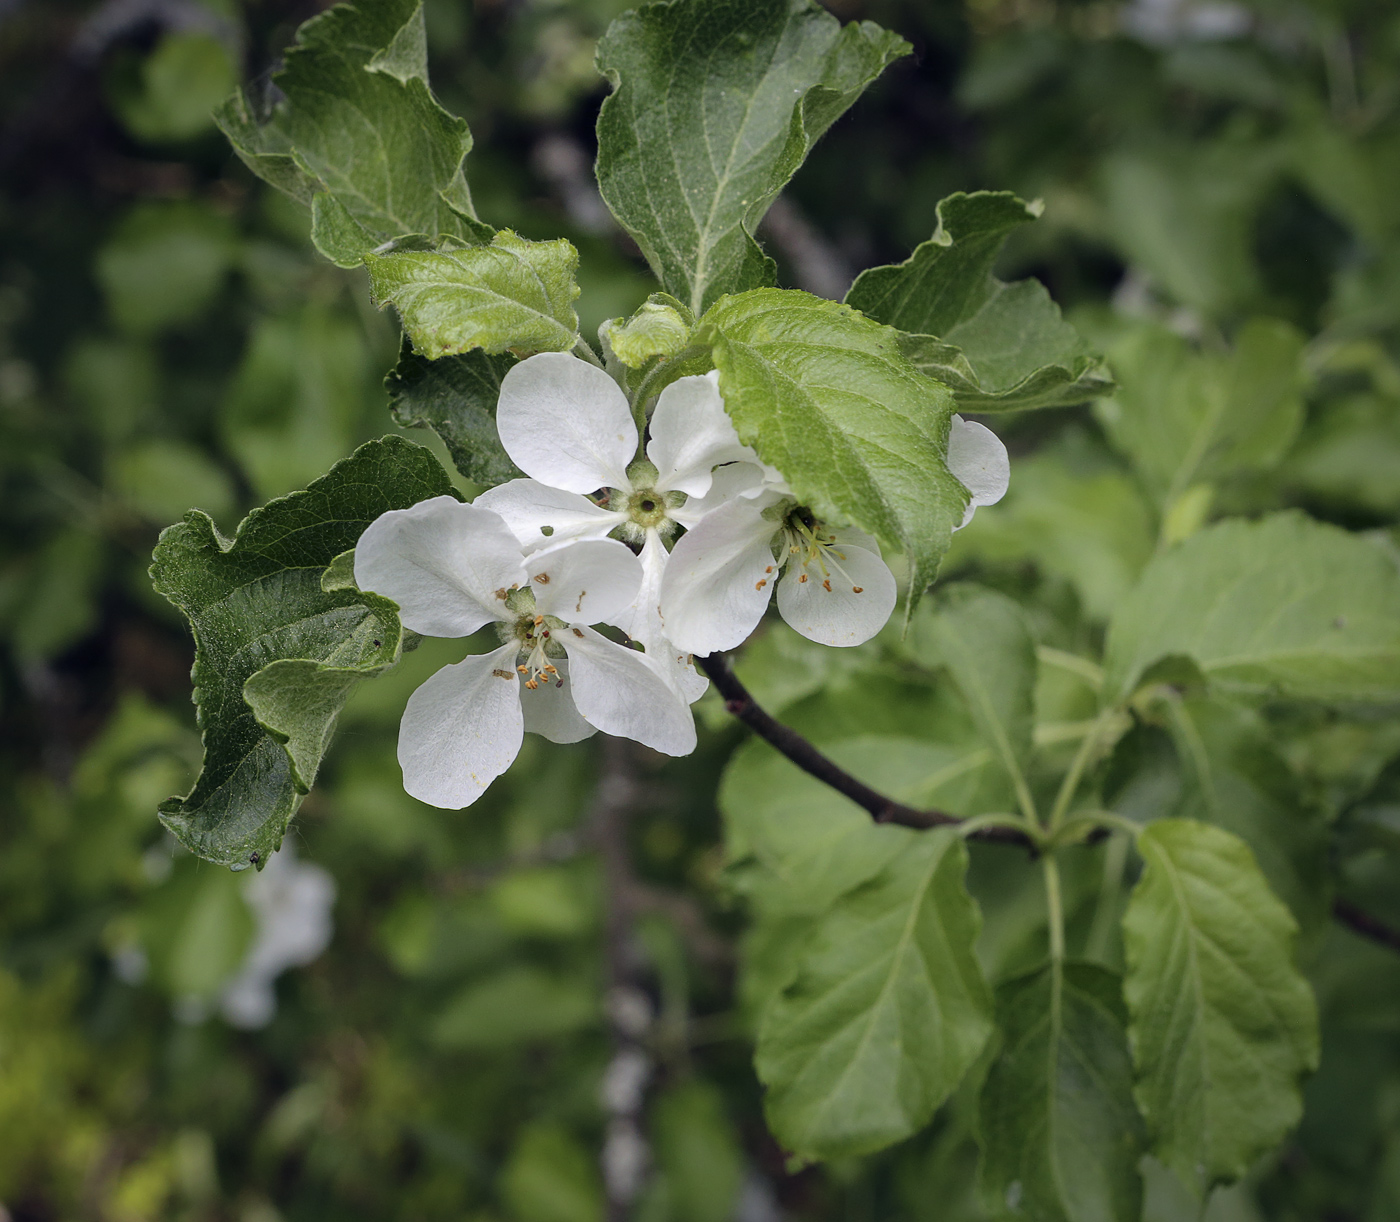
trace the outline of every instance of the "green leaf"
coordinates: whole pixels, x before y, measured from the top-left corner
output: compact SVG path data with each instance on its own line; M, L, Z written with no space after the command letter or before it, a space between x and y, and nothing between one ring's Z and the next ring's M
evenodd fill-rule
M1034 643L1020 607L1006 596L973 585L961 584L950 587L941 595L938 613L926 622L929 641L966 699L975 725L1014 785L1027 810L1032 809L1024 771L1031 758L1037 666Z
M114 322L124 331L137 335L150 335L199 315L214 301L230 269L237 249L235 236L227 219L207 207L191 202L144 203L126 214L96 258L96 272Z
M997 990L997 1013L1004 1044L988 1075L981 1099L980 1127L984 1154L980 1173L985 1192L1006 1203L1013 1214L1044 1222L1139 1222L1142 1192L1137 1166L1144 1147L1143 1124L1133 1100L1133 1081L1119 980L1096 964L1054 962Z
M322 253L343 267L357 266L365 254L389 239L412 233L474 241L484 240L490 232L476 220L461 164L473 143L466 123L439 107L428 86L423 15L418 0L363 0L339 5L305 23L273 83L282 98L264 112L249 94L238 92L217 112L216 121L242 160L261 177L316 210L313 237Z
M1153 1152L1200 1196L1214 1184L1240 1178L1257 1157L1277 1144L1302 1115L1300 1079L1318 1060L1317 1012L1310 988L1293 963L1296 926L1284 905L1272 895L1247 846L1226 831L1190 820L1168 819L1150 824L1137 839L1145 867L1123 917L1127 969L1124 991L1131 1018L1129 1032L1138 1079L1135 1093L1151 1132Z
M388 600L350 588L322 589L322 573L381 513L451 491L445 473L427 450L393 436L366 444L306 490L272 502L248 515L231 541L220 535L206 514L196 510L162 533L150 570L157 589L188 616L196 640L195 697L205 750L204 767L190 795L163 803L161 821L197 856L237 868L262 863L275 848L313 780L341 704L356 679L377 674L398 660L403 637L396 610Z
M1240 329L1232 353L1196 352L1184 339L1163 328L1143 324L1110 349L1109 357L1121 387L1113 399L1101 402L1095 411L1114 446L1132 462L1151 492L1168 506L1199 481L1213 481L1239 471L1274 466L1290 448L1303 419L1303 337L1294 327L1275 319L1254 319Z
M725 1114L725 1096L712 1084L697 1080L682 1083L663 1094L651 1110L657 1161L665 1178L670 1207L669 1217L678 1222L732 1222L746 1172L745 1153L731 1121Z
M969 494L946 468L947 443L953 404L946 389L916 371L899 352L896 333L843 306L795 290L759 289L719 301L700 322L695 342L711 345L726 407L742 439L786 477L797 498L821 517L855 525L902 546L911 565L910 607L932 581L955 526L960 522Z
M394 305L417 351L431 360L480 348L493 355L512 349L528 351L565 351L578 340L578 318L571 304L579 292L575 279L579 254L566 239L530 243L507 229L497 233L489 245L438 252L407 251L380 256L366 255L375 302L378 306Z
M950 386L960 408L980 412L1008 411L1079 403L1108 391L1112 385L1100 360L1085 353L1083 342L1038 281L1026 280L1006 284L991 274L1008 233L1039 216L1040 209L1007 192L980 192L948 196L938 204L938 225L932 238L920 245L904 263L868 269L857 278L846 297L846 303L903 332L902 347L917 368Z
M489 487L522 475L503 450L495 422L495 413L501 381L516 359L508 354L492 356L479 349L431 361L413 352L410 341L405 338L396 367L384 378L395 422L405 426L429 427L444 441L458 471L475 483Z
M765 1011L758 1036L755 1068L767 1088L766 1111L772 1132L794 1155L816 1158L865 1153L898 1141L923 1127L976 1060L991 1031L991 998L972 949L981 924L978 912L963 885L968 855L962 839L949 828L922 833L883 827L904 841L904 848L873 881L842 898L818 923L798 964L797 977Z
M904 40L870 22L841 25L810 0L756 0L743 4L716 4L707 0L677 0L671 4L649 4L615 19L599 44L595 63L614 86L599 115L597 176L603 197L621 224L638 243L662 286L700 315L721 296L773 283L774 266L751 236L763 215L819 138L891 61L910 51Z
M534 1041L558 1038L596 1024L599 1018L598 996L581 980L555 974L524 964L513 965L463 987L430 1025L430 1038L438 1047L456 1049L500 1049Z
M605 326L607 343L619 361L630 369L639 369L656 357L671 357L682 351L687 345L693 323L674 305L667 303L665 294L653 294L651 298L636 310L630 318L610 320Z
M1389 701L1400 698L1400 570L1381 548L1363 538L1288 511L1256 521L1231 520L1209 527L1153 560L1111 621L1106 650L1106 693L1118 700L1128 697L1154 662L1173 656L1189 658L1211 683L1234 690L1275 693L1300 699Z
M1107 620L1152 556L1158 530L1138 484L1111 457L1090 446L1080 434L1070 434L1017 461L1007 495L994 514L977 514L969 525L955 535L947 563L958 568L970 558L983 562L1036 566L1043 573L1062 577L1072 584L1085 611L1095 619Z
M500 1177L500 1194L512 1218L522 1222L604 1222L603 1192L595 1159L567 1130L550 1123L532 1123L522 1130Z
M199 135L212 125L212 112L237 84L236 72L227 47L205 32L168 32L141 65L139 88L118 93L115 106L126 128L139 139L147 142L180 141Z
M1328 837L1325 822L1306 794L1301 779L1279 754L1276 743L1277 733L1254 711L1228 702L1205 699L1167 701L1168 726L1182 764L1183 794L1173 813L1217 825L1242 838L1254 853L1272 891L1284 900L1304 931L1317 930L1328 919L1329 891Z

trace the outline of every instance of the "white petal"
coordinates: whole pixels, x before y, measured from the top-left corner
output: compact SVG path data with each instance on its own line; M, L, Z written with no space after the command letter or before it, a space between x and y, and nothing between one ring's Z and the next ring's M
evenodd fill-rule
M480 494L473 503L499 514L510 527L526 550L550 547L566 541L585 538L603 538L626 518L626 514L604 509L579 494L552 487L532 479L516 479L497 486Z
M642 570L638 559L624 543L609 539L595 539L563 544L533 553L525 560L538 613L555 616L566 621L588 623L609 622L624 613L635 599L642 580Z
M762 517L762 509L775 498L732 501L709 513L675 545L668 560L661 588L660 611L666 635L678 649L701 656L740 644L758 624L769 601L776 568L770 546L777 525Z
M762 466L747 462L737 462L721 466L713 472L708 492L702 497L690 496L682 507L668 511L670 518L690 529L704 516L721 505L738 498L756 498L768 491Z
M612 622L645 647L645 655L671 687L689 704L700 698L708 687L708 680L698 672L689 653L677 649L665 635L659 611L660 590L669 556L657 530L649 530L639 558L643 573L642 583L634 603L625 614Z
M873 637L887 622L898 600L895 578L878 553L846 542L838 537L836 562L844 574L835 568L832 557L825 558L826 573L817 559L803 566L795 556L788 564L778 588L777 600L780 613L789 625L808 639L830 646L856 646Z
M970 521L977 506L995 504L1004 496L1009 484L1009 458L1006 448L996 434L979 423L965 420L956 414L952 417L947 456L949 470L972 495L959 529Z
M718 465L739 461L758 462L757 455L741 442L730 418L725 411L718 387L718 372L714 371L709 374L678 379L661 392L651 419L647 456L660 472L656 487L663 491L681 491L694 496L703 496L710 487L712 469Z
M516 668L518 646L513 642L490 653L470 656L460 663L440 669L409 697L400 728L397 756L403 771L405 790L412 796L437 807L458 808L472 804L517 756L522 741L523 721Z
M624 471L635 455L638 437L626 397L611 377L594 365L566 353L540 353L513 366L502 381L496 420L503 447L516 465L528 475L550 486L584 494L601 487L630 488Z
M608 640L593 629L575 625L562 634L571 665L570 682L578 710L589 722L608 734L630 738L663 753L674 756L687 755L695 749L696 735L693 718L685 702L663 679L640 653Z
M563 658L554 661L559 673L553 681L542 680L536 690L521 686L521 705L524 717L524 729L557 743L570 743L580 741L593 735L597 730L577 711L568 679L568 660Z
M525 581L520 546L514 534L499 515L445 495L418 503L409 509L389 511L377 518L360 537L355 550L354 572L359 588L387 596L399 605L403 624L414 631L434 637L468 636L489 621L507 618L503 603L497 593Z

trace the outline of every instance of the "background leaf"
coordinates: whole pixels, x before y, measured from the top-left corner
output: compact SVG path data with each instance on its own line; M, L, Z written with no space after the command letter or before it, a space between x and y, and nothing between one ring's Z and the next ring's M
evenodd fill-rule
M1083 342L1038 280L1023 280L1008 285L991 274L1007 235L1040 214L1009 191L952 195L938 203L938 229L901 264L866 269L856 280L844 300L872 318L907 333L900 342L916 367L948 385L962 409L983 412L1015 410L1079 403L1109 390L1112 384L1100 360L1085 353Z
M1381 548L1364 539L1291 511L1257 521L1233 520L1214 525L1155 558L1113 616L1106 648L1106 690L1116 698L1126 698L1152 664L1169 656L1187 656L1211 682L1224 687L1324 700L1394 700L1400 692L1400 570Z
M578 338L578 319L571 303L580 293L574 278L579 254L566 239L532 243L507 230L497 233L489 245L435 253L413 251L366 257L375 301L381 307L392 303L417 351L431 360L477 348L497 354L513 348L528 351L562 351L571 348Z
M336 556L354 546L363 531L380 513L451 491L445 473L429 452L398 437L367 443L306 490L272 502L248 515L231 541L220 536L208 516L196 510L162 533L151 567L156 588L187 615L196 639L195 696L205 749L205 764L191 794L162 804L161 819L190 850L209 860L239 868L262 863L276 847L311 782L351 679L378 673L398 659L402 632L393 603L352 589L322 590L321 574Z
M917 651L926 638L951 674L967 702L975 726L1027 805L1031 801L1024 776L1031 754L1037 667L1034 642L1020 608L1006 596L970 585L954 585L941 594L937 615L922 622L911 647Z
M696 340L711 345L726 407L741 437L787 478L797 498L821 517L853 524L902 546L911 564L911 605L933 579L955 524L960 522L968 493L949 471L945 461L952 400L945 388L916 372L899 353L895 333L846 307L797 291L759 289L719 302L701 321Z
M1016 1215L1044 1222L1138 1222L1143 1195L1137 1165L1144 1150L1144 1127L1132 1098L1133 1079L1125 1029L1126 1018L1117 977L1095 964L1054 962L997 990L997 1016L1003 1043L982 1090L980 1110L983 1188Z
M953 830L914 831L881 827L906 842L902 851L872 882L846 895L817 923L794 980L769 1007L760 1026L754 1064L767 1089L766 1112L775 1136L793 1153L810 1158L867 1152L898 1141L924 1126L975 1061L991 1031L991 998L972 949L981 920L962 883L967 861L965 845Z
M648 5L617 18L598 46L596 65L615 87L598 116L598 183L609 208L641 248L663 288L685 302L697 316L721 296L773 283L774 266L752 238L755 227L814 143L891 61L909 52L909 44L871 22L840 24L810 0L760 0L732 5L680 0L666 5ZM703 61L705 73L689 70Z
M357 266L367 252L388 239L411 233L482 241L491 232L477 222L461 164L473 143L467 124L438 106L428 87L426 38L419 0L363 0L339 5L302 25L281 71L271 79L283 98L264 111L248 93L236 93L215 117L241 159L255 173L307 205L330 209L313 231L318 250L340 266Z
M1131 1019L1129 1031L1137 1074L1137 1097L1150 1128L1153 1152L1199 1195L1214 1185L1241 1177L1257 1157L1278 1143L1302 1114L1299 1080L1318 1060L1317 1012L1310 988L1292 963L1296 923L1270 891L1246 845L1228 832L1192 820L1170 819L1151 823L1137 839L1145 866L1123 918L1127 964L1124 991Z
M1293 326L1275 319L1253 319L1241 328L1229 353L1197 352L1180 336L1159 326L1138 326L1110 349L1110 360L1123 388L1112 399L1098 403L1095 410L1114 446L1132 462L1150 491L1167 506L1195 483L1277 464L1295 440L1303 418L1303 337Z

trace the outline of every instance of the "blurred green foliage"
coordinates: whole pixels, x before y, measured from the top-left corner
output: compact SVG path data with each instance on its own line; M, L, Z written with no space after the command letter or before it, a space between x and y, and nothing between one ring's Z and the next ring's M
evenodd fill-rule
M158 802L188 787L200 753L188 696L189 642L145 576L157 530L197 505L228 531L251 506L305 484L363 440L393 429L380 379L396 357L392 326L368 307L364 279L315 258L301 211L244 172L207 118L234 81L266 72L313 0L190 0L147 6L32 0L0 5L0 1077L0 1202L14 1222L401 1218L589 1222L601 1218L602 879L580 832L596 764L591 750L528 742L512 772L467 814L435 811L403 795L392 746L403 699L454 647L430 640L356 695L293 836L337 881L335 942L314 964L282 976L273 1023L248 1033L207 1014L253 936L243 881L175 852L153 817ZM1295 506L1400 548L1400 13L1390 1L841 0L835 13L880 21L916 46L823 141L787 192L787 221L761 231L790 286L901 259L934 231L936 201L955 189L1002 188L1045 200L1044 218L1014 234L999 276L1037 275L1111 365L1122 391L1107 403L1008 418L1012 492L956 537L943 577L973 576L1020 602L1042 648L1035 717L1043 748L1093 709L1083 676L1054 662L1098 648L1106 618L1154 553L1220 515ZM1213 818L1245 838L1304 928L1304 960L1324 1011L1323 1057L1297 1134L1244 1183L1210 1198L1210 1222L1400 1219L1400 960L1326 919L1322 887L1400 922L1400 736L1394 718L1270 705L1250 713L1188 701L1178 716L1136 725L1109 762L1104 784L1120 811ZM877 1157L789 1169L764 1129L747 1046L752 999L766 989L763 921L746 929L743 845L720 850L715 778L742 738L710 697L700 753L654 770L631 846L646 884L701 916L703 939L665 903L642 931L661 1014L648 1116L654 1166L640 1209L647 1222L785 1218L949 1222L1002 1216L975 1183L975 1095L960 1091L927 1132ZM472 188L480 216L531 238L566 236L579 248L583 332L639 306L650 285L592 188L593 43L627 0L428 0L428 34L438 95L476 134ZM918 622L909 641L822 652L775 625L751 644L739 670L770 709L911 800L957 802L945 788L980 784L967 717L950 685L917 666ZM987 916L979 950L994 981L1036 962L1046 938L1031 865L1004 850L975 848L970 883ZM1112 965L1122 957L1101 880L1124 867L1095 848L1065 878L1072 947ZM756 810L796 802L816 818L832 799L750 745L729 774ZM1197 1217L1168 1174L1148 1164L1147 1219ZM742 935L749 969L736 982L728 949ZM1176 765L1206 743L1190 782Z

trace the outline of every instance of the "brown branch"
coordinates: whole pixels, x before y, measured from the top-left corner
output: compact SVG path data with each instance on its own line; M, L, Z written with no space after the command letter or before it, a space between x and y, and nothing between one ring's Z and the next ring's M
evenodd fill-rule
M1338 897L1333 903L1332 915L1337 920L1359 934L1379 944L1400 952L1400 930L1383 922L1350 901Z
M866 810L877 823L888 823L922 830L940 826L952 826L962 823L963 819L945 811L910 807L878 792L844 770L799 733L775 719L760 706L730 668L724 654L714 653L694 659L697 665L710 679L726 703L726 709L796 765ZM1035 848L1025 833L1010 827L985 827L970 833L967 839Z

